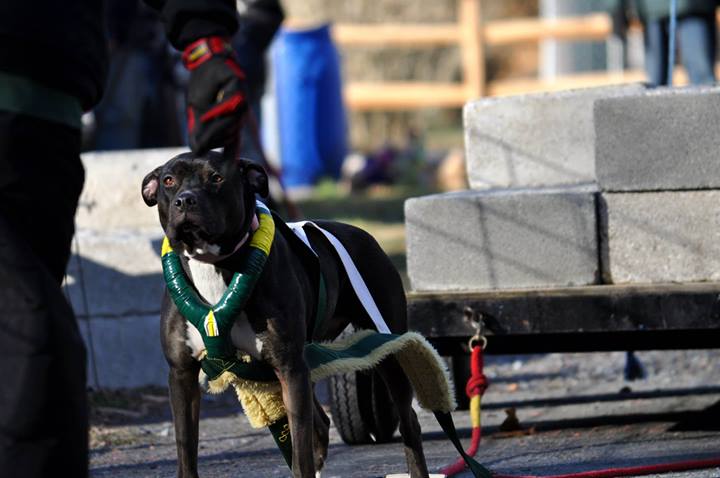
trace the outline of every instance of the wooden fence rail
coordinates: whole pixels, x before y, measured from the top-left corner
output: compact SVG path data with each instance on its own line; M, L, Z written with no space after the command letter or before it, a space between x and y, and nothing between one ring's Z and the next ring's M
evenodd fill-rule
M481 0L458 0L458 22L435 24L336 24L333 28L334 39L341 47L397 47L420 48L457 45L461 51L462 82L454 83L424 82L348 82L345 86L345 97L348 107L354 110L396 110L432 107L460 107L468 100L486 95L503 95L594 86L639 81L646 79L642 71L607 72L601 71L562 76L549 80L534 78L510 79L486 82L484 52L486 46L508 45L546 40L600 41L608 39L612 33L612 22L608 15L601 13L555 19L523 18L482 22ZM676 80L682 83L686 81L684 72L680 68Z

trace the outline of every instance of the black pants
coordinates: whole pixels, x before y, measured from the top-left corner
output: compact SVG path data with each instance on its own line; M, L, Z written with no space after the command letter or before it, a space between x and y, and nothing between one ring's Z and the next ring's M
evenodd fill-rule
M69 127L17 114L0 111L0 381L0 477L87 476L88 420L86 388L86 355L75 317L63 294L60 286L70 253L70 245L74 230L74 215L84 179L84 172L79 158L80 132Z

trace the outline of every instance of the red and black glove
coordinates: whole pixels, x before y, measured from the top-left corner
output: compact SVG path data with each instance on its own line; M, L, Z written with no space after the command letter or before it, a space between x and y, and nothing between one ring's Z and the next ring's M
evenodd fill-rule
M232 48L226 39L219 37L200 38L185 48L182 58L185 66L191 72L188 89L187 102L187 119L190 147L195 154L203 154L214 148L227 146L237 138L240 121L247 109L245 86L245 75L239 66Z

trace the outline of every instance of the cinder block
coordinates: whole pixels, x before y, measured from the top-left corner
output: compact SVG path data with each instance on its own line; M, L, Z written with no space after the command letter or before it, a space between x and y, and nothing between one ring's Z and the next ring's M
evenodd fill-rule
M88 384L97 388L130 388L148 386L167 386L168 366L161 349L159 315L146 315L111 319L97 318L79 321L79 327L86 344L88 364ZM97 382L95 373L97 369Z
M595 193L592 187L569 187L553 189L474 191L427 196L406 201L405 208L408 273L412 289L418 291L478 290L574 286L593 284L599 281L599 255L597 244Z
M720 88L706 88L694 88L650 90L645 94L598 100L595 104L596 150L597 176L601 189L608 191L642 191L716 188L720 187L720 136L716 128L720 121Z
M593 103L598 99L638 93L645 90L642 84L624 85L497 98L488 98L468 103L464 110L465 137L468 177L472 189L487 189L499 187L534 187L583 184L595 182L595 131L593 123Z
M599 199L600 207L603 280L608 283L648 283L714 281L720 280L720 190L688 191L629 193L603 193Z
M78 231L73 247L73 254L68 265L67 282L65 287L76 314L81 317L102 318L111 318L159 313L164 285L160 255L162 232L159 227L157 231L149 232L141 230L115 230L103 233L88 229Z
M156 209L147 207L141 196L141 182L146 174L178 154L186 152L187 148L165 148L157 149L85 153L81 156L86 172L86 178L76 217L77 228L104 230L111 228L153 227L160 228Z

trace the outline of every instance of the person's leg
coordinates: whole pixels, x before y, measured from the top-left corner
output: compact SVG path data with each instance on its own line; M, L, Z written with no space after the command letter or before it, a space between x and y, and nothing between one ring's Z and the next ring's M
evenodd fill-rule
M0 112L0 216L4 217L29 246L59 285L62 281L70 254L70 246L74 231L74 217L84 180L84 170L79 156L80 146L80 132L70 127L18 114Z
M290 189L303 189L311 187L322 173L323 167L318 148L318 137L324 133L317 130L318 100L318 60L314 55L317 34L315 30L309 31L282 31L273 50L280 136L281 161L285 185Z
M0 476L44 477L56 475L86 477L88 472L88 426L85 349L74 315L61 290L60 283L68 259L73 231L73 217L83 181L83 170L79 158L80 132L67 127L15 114L0 112L0 305L0 373L4 381L0 391Z
M645 51L645 68L650 85L655 86L667 85L669 83L667 75L668 65L668 43L667 20L659 20L646 23L643 31Z
M716 83L714 69L716 50L716 42L717 26L714 15L711 16L686 16L678 20L678 39L681 58L689 77L691 84L698 85Z
M94 149L103 150L135 149L141 147L142 131L142 115L146 100L149 84L152 80L148 75L147 57L143 53L130 49L119 49L111 57L107 88L104 97L95 109L96 128Z
M317 114L315 120L319 123L316 128L323 133L317 138L319 153L323 163L325 174L335 178L340 176L341 167L347 153L347 125L342 93L342 84L340 74L340 61L338 53L333 44L328 30L326 41L318 45L318 57L321 62L321 71L319 75L317 90L321 92L318 98Z

